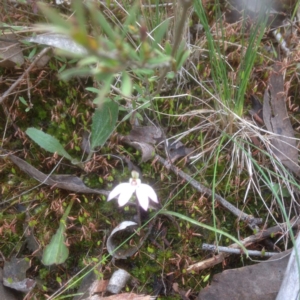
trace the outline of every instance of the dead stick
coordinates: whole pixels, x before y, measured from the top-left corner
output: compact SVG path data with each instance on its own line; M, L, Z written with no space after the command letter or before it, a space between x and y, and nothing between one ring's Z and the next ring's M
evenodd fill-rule
M256 234L248 237L241 241L240 242L246 247L265 239L273 235L282 234L288 229L287 227L287 223L282 224L271 227ZM189 266L187 269L188 273L196 271L205 270L203 269L211 268L217 264L222 263L226 257L230 256L230 254L228 253L221 253L217 255L203 261L198 262ZM296 219L298 220L291 220L288 224L292 224L292 228L296 227L300 225L300 218ZM230 244L229 248L239 249L240 248L238 244L235 243L231 245Z
M20 83L23 79L31 70L36 64L38 60L48 52L51 48L52 47L46 47L48 48L44 48L36 57L30 65L16 81L11 85L7 91L3 93L3 94L0 98L0 105L10 94Z
M202 250L206 250L216 252L222 252L230 254L240 254L238 255L244 254L243 251L243 250L230 247L218 246L210 244L203 243L202 246ZM247 254L251 256L252 256L270 257L276 254L279 254L276 252L267 252L255 250L247 250Z
M252 230L257 229L257 225L262 223L262 219L260 218L254 218L254 217L243 212L230 203L225 199L219 195L218 194L214 194L215 200L220 204L231 212L235 215L241 220L247 223L247 224ZM212 190L202 185L202 184L195 180L190 176L182 171L178 168L173 165L172 165L164 159L158 155L154 157L162 164L167 168L171 170L182 178L184 179L196 189L200 192L206 194L210 196L212 196Z

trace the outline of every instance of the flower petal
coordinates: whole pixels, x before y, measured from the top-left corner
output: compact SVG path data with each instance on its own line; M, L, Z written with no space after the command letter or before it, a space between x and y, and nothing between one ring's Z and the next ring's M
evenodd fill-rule
M122 189L123 187L122 193L121 191L120 195L118 199L118 202L119 206L123 206L128 202L135 191L137 187L134 185L129 184L131 183L124 183Z
M141 188L137 188L136 193L139 203L140 206L146 211L147 211L149 204L149 200L148 195L143 192Z
M156 193L153 188L149 185L145 184L141 184L140 187L144 190L142 191L146 193L144 194L147 194L150 199L155 202L158 203L158 199Z
M144 210L147 210L149 205L149 198L155 202L158 202L156 193L155 192L152 187L146 184L140 184L137 188L136 190L136 194L140 205Z
M116 197L120 194L125 190L126 190L128 185L131 185L128 183L122 183L118 185L110 192L110 193L108 197L107 201L109 201Z

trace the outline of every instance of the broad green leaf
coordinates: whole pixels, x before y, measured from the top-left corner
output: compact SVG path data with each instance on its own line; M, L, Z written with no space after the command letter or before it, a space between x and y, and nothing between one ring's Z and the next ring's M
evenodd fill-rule
M169 25L169 20L166 20L162 22L159 27L158 26L154 32L154 42L158 49L161 49L158 46L158 45L161 41L165 35L168 29Z
M63 147L57 139L50 135L45 133L42 131L35 128L29 128L26 130L26 134L35 142L41 147L48 151L52 153L57 153L62 156L63 156L71 161L73 160L73 159Z
M122 94L128 97L130 97L132 92L132 82L130 77L126 71L124 71L122 75L122 81L121 88Z
M69 253L69 250L66 245L65 230L66 232L66 222L72 206L73 205L73 201L71 201L66 210L63 216L60 221L60 224L58 229L51 239L50 243L46 247L44 250L42 259L42 263L47 266L64 263L68 257Z
M91 148L93 149L98 146L103 146L106 141L112 133L115 128L116 123L118 115L118 104L108 99L98 108L96 110L93 116L92 121L91 144Z

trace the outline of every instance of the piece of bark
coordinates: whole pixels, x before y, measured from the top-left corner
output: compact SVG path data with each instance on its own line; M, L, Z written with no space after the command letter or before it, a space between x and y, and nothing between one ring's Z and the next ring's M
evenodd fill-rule
M12 289L8 288L3 285L3 271L1 267L0 269L0 299L3 300L19 300L23 299L22 293L16 291Z
M278 295L277 294L276 300L297 299L299 299L300 277L299 270L299 266L297 260L297 255L300 260L299 256L300 250L300 235L298 235L292 252L289 258L289 261L286 269L284 274L284 278L281 284ZM296 249L297 251L294 250Z
M263 106L260 102L258 98L254 95L250 95L250 99L251 101L252 107L249 112L253 119L260 125L264 125L263 116Z
M31 264L31 261L26 258L18 258L14 257L9 261L5 261L3 271L3 284L7 287L11 288L24 293L27 293L33 289L36 284L36 280L29 278L26 277L26 271L30 268Z
M266 261L258 264L231 270L226 270L223 272L214 276L211 285L203 289L198 296L198 300L218 300L223 299L246 300L274 300L279 290L280 285L283 279L285 269L289 259L290 250L278 254ZM283 298L287 300L292 298Z
M298 164L298 151L293 128L290 121L286 107L286 96L284 90L284 83L282 74L280 74L280 67L278 64L273 66L274 70L271 74L269 80L269 85L264 94L263 115L264 122L268 130L276 135L271 134L270 136L272 147L272 151L273 153L281 163L296 175L300 175L300 168Z

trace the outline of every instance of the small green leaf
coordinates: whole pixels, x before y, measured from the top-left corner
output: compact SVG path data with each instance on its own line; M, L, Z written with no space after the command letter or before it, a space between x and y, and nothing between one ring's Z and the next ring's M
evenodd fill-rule
M79 67L88 66L92 64L100 63L99 62L99 58L97 57L92 56L89 56L85 57L79 60L78 65Z
M37 47L33 48L28 57L28 59L32 60L31 59L36 55L37 48L35 48Z
M9 277L5 279L7 280L7 282L11 284L13 283L13 278Z
M98 94L99 93L99 89L92 87L88 87L84 89L87 89L85 90Z
M122 75L122 81L121 90L124 96L129 97L131 96L132 90L132 84L131 79L127 72L124 71Z
M106 141L112 133L115 128L116 123L118 115L118 104L108 99L95 111L92 120L91 145L92 150L93 149L98 146L103 146Z
M21 103L27 106L28 106L28 105L25 99L23 98L25 97L20 96L19 99Z
M73 160L73 159L63 147L57 139L50 135L45 133L42 131L35 128L29 128L26 130L26 134L35 142L41 147L48 151L52 153L57 153L62 156L63 156L71 161Z
M177 61L177 70L179 70L187 59L189 57L190 53L189 51L182 51L184 52L180 53L179 58Z
M61 218L59 227L57 231L51 239L50 243L46 247L43 253L42 262L44 265L49 266L55 264L60 264L65 262L68 257L69 253L69 249L67 247L65 243L66 241L65 237L66 225L66 221L69 214L74 201L71 201L66 210L62 218Z
M153 58L149 59L147 63L151 66L152 69L153 65L156 66L156 65L158 66L162 64L169 64L171 62L171 58L169 56L161 55L160 56Z
M169 56L173 55L172 54L172 48L173 50L172 46L169 41L166 41L165 45L164 46L165 50L165 54Z
M71 79L72 77L77 76L82 77L89 76L91 73L91 69L88 67L84 68L77 69L79 68L74 68L68 69L59 74L59 78L66 81Z

